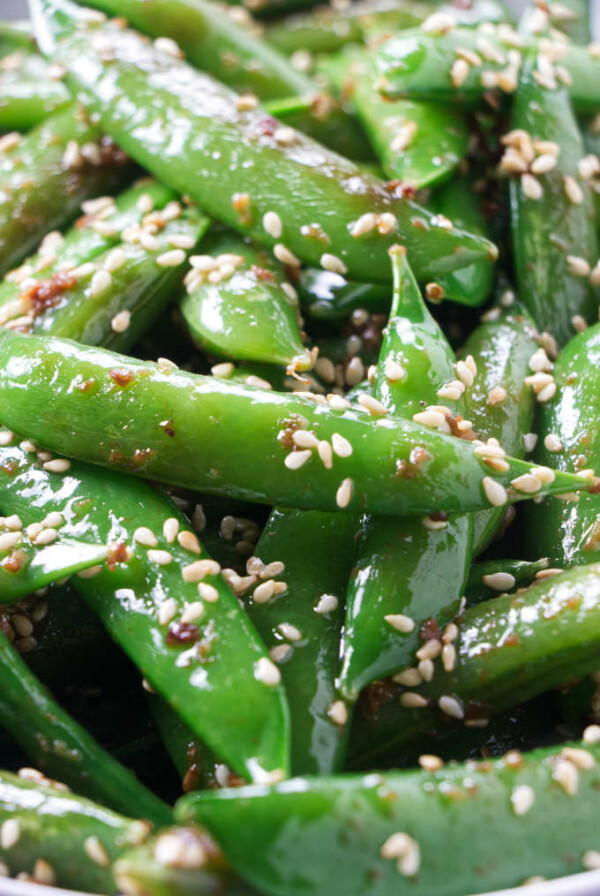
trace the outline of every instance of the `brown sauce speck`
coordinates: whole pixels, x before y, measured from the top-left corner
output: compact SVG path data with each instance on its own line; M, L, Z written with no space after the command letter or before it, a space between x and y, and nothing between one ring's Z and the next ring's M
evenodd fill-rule
M109 371L110 379L117 385L120 387L124 387L131 383L134 379L134 373L126 368L114 368Z
M56 306L65 293L76 286L77 280L71 273L63 271L57 271L48 279L41 279L20 296L24 306L30 314L36 317L42 314L47 310Z
M166 638L166 642L168 646L173 647L181 646L187 644L194 644L198 640L199 634L198 627L189 623L177 622L170 625Z

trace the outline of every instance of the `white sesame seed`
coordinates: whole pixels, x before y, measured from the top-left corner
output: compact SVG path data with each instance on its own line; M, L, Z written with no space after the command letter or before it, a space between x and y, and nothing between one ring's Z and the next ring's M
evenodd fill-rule
M514 575L506 572L498 572L482 576L482 582L488 587L496 591L501 592L510 590L515 587L516 581Z
M301 263L299 259L284 245L278 242L273 249L273 253L277 259L283 264L293 267L300 267Z
M22 536L21 532L11 532L0 535L0 552L6 552L11 550L19 544L22 540Z
M71 463L69 460L62 458L57 458L52 460L48 461L43 464L43 468L48 472L60 474L66 473L70 469Z
M34 864L32 877L35 882L42 885L53 886L56 882L56 874L49 862L42 858L37 858Z
M257 574L263 579L272 578L281 575L285 570L285 564L281 561L273 561L263 567Z
M584 771L592 770L596 765L596 759L590 752L584 749L571 747L566 746L561 752L561 757L571 762L578 769Z
M0 518L0 528L5 528L12 531L19 531L23 529L23 524L21 519L17 514L13 514L4 518ZM53 513L48 515L47 519L58 517L63 524L64 522L62 515L55 513ZM53 525L45 520L44 521L43 525Z
M596 870L600 869L600 851L592 850L587 850L582 856L582 867L586 870Z
M185 530L177 534L177 540L181 547L195 554L201 554L201 548L197 536L192 532L188 530Z
M405 692L400 697L400 705L406 708L411 709L424 708L429 705L427 699L418 693L410 692Z
M150 548L157 547L158 543L157 539L153 532L148 527L138 527L133 534L133 538L136 543L142 546Z
M302 640L302 633L297 627L290 623L284 623L280 623L277 627L281 635L288 640L295 642Z
M339 458L347 458L351 456L353 452L352 444L344 437L338 433L334 433L331 438L331 443L333 451Z
M403 633L409 633L413 631L415 627L415 623L413 619L403 614L389 614L384 616L384 620L393 628L397 631Z
M474 379L474 374L470 367L466 362L461 360L455 364L455 368L458 379L461 381L466 388L470 388L472 386Z
M349 229L351 236L355 238L361 237L375 228L377 223L377 216L373 213L366 213L350 224Z
M498 386L493 388L488 392L487 399L487 404L491 406L495 406L504 402L507 397L507 393L504 387Z
M182 576L185 582L196 583L203 580L206 576L213 575L218 575L221 571L221 566L217 561L210 559L202 559L194 562L182 568Z
M183 58L183 54L177 43L171 38L162 36L155 39L153 43L154 47L160 52L175 58ZM151 197L147 197L151 202ZM142 200L145 197L141 197Z
M428 682L432 681L434 676L435 670L434 662L430 659L426 659L422 660L418 663L417 670L420 676L423 681Z
M401 124L390 142L390 150L394 153L403 153L413 141L417 133L418 127L416 121L406 121Z
M436 429L448 429L448 426L445 415L438 411L430 410L428 410L414 414L412 418L413 421L423 426Z
M524 173L521 177L521 186L525 197L530 200L537 201L541 199L543 195L543 188L539 181L532 175L528 173Z
M348 712L346 704L341 700L337 700L332 703L328 709L327 712L328 717L338 726L345 726L348 720Z
M593 724L586 727L583 733L583 742L587 745L595 745L600 743L600 725Z
M168 565L173 561L172 555L168 551L164 550L157 550L151 549L147 551L147 556L150 562L163 566Z
M347 267L341 259L329 253L325 253L321 256L320 263L322 268L335 273L343 274L347 274Z
M257 680L270 687L278 685L281 680L281 674L278 668L271 660L265 657L261 657L255 665L254 675Z
M536 175L544 174L547 173L555 168L557 163L557 159L555 155L549 154L542 154L533 161L531 165L531 172Z
M559 759L556 765L552 776L568 795L572 796L577 795L579 783L579 773L577 767L570 761L566 759Z
M171 249L157 256L156 263L159 267L175 267L184 263L186 258L185 250L179 249Z
M112 286L112 277L109 271L105 270L99 270L94 273L90 284L89 291L90 297L95 297L103 293Z
M454 61L450 71L450 77L453 88L459 89L463 84L468 76L470 71L470 67L467 61L461 58L459 58Z
M337 489L336 496L336 505L342 509L347 507L352 497L353 489L353 482L351 478L345 478Z
M441 641L437 639L430 639L424 643L422 647L415 653L418 660L430 659L434 659L441 653L442 647Z
M188 250L194 248L196 241L192 235L182 234L173 234L168 237L168 244L174 248Z
M590 265L583 257L572 255L566 255L568 273L575 277L585 278L589 276L591 269Z
M67 143L61 162L62 169L69 170L76 169L82 167L84 161L78 144L75 140L71 140Z
M506 504L508 498L506 490L502 485L502 484L487 476L482 479L482 484L487 500L494 506L501 506Z
M19 839L21 831L19 820L14 818L9 818L4 821L0 828L0 845L3 850L9 850L16 845Z
M445 643L450 643L454 641L458 637L459 631L457 625L454 623L450 623L444 630L442 637L442 641Z
M45 546L49 545L53 543L58 539L59 535L58 530L51 528L44 528L37 536L35 540L35 544L41 546Z
M572 204L580 204L583 202L584 198L583 190L574 178L569 175L565 175L563 182L566 196Z
M457 657L456 650L453 644L444 644L442 648L441 658L443 667L446 672L451 672L455 667Z
M552 453L557 453L563 451L563 446L558 436L554 434L550 433L545 436L544 441L545 448Z
M93 835L87 838L84 842L84 849L86 853L94 862L102 867L108 867L110 864L110 859L105 848L97 836Z
M290 658L293 652L293 648L288 644L278 644L269 650L269 655L273 662L278 663L278 664L286 661Z
M335 595L329 594L323 594L319 599L314 609L316 613L322 614L326 614L337 610L339 603L338 599Z
M258 105L258 99L256 95L249 93L245 94L242 94L238 97L236 102L237 110L241 112L255 110Z
M8 447L13 443L14 439L14 433L8 430L0 431L0 447Z
M202 617L205 611L205 608L202 602L196 601L186 607L181 616L181 622L187 624L192 623Z
M174 618L178 610L177 602L173 598L169 598L160 605L158 612L158 621L161 626L168 625Z
M292 470L299 470L312 456L312 451L306 448L305 450L293 451L286 455L284 462L287 469Z
M297 430L292 434L292 440L297 447L304 449L312 449L318 447L319 441L313 431Z
M361 407L368 411L372 416L384 416L388 414L388 410L382 403L372 396L363 392L356 398Z
M532 494L540 490L543 484L539 478L531 473L525 473L511 481L511 487L522 493Z
M129 327L131 320L131 313L125 310L116 314L111 321L111 329L115 332L120 334L126 331Z
M393 681L407 687L414 687L419 686L422 682L421 674L417 668L405 668L402 672L398 673L393 676Z
M443 760L438 756L430 754L422 754L418 760L420 766L427 772L434 772L440 770L443 766Z
M455 698L451 696L445 695L440 697L437 704L443 713L449 716L460 720L464 719L464 710L461 703Z
M275 211L267 211L263 217L263 229L274 239L278 239L281 237L283 230L282 222L280 217Z
M421 30L426 33L439 34L443 34L454 29L457 24L456 19L448 12L442 10L431 13L421 24Z
M124 251L119 246L110 251L107 255L104 263L104 267L106 271L113 273L117 271L125 265L127 261L127 257Z
M203 582L200 582L197 587L200 597L207 602L212 603L217 602L219 595L217 588L211 584Z
M514 788L510 798L513 811L515 815L520 816L527 814L533 807L535 800L535 793L532 787L528 785L521 785Z
M168 544L172 544L175 542L179 529L179 521L175 518L168 518L163 525L163 535Z
M269 602L275 593L275 582L272 578L263 582L256 587L253 593L253 601L260 604Z
M392 213L386 212L377 216L377 229L380 235L388 235L394 232L398 225L397 217Z
M297 135L294 129L286 126L283 126L276 129L273 135L274 140L281 145L291 145L296 142Z

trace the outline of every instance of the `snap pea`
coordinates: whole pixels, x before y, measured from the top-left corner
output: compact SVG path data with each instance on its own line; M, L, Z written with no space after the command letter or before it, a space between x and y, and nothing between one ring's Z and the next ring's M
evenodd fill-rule
M296 265L297 257L311 264L348 272L359 280L389 280L387 249L396 239L406 243L416 274L421 278L461 267L483 256L496 257L496 248L484 239L437 225L434 217L408 200L395 199L381 182L292 129L283 129L259 107L240 111L238 97L218 82L150 46L133 32L110 25L81 23L81 10L65 0L35 0L39 38L46 50L55 49L69 73L67 80L99 118L102 128L139 162L172 187L190 195L211 216L271 247L280 261ZM104 60L102 46L111 46L111 61ZM154 139L146 139L150 128Z
M95 348L85 347L64 339L22 335L0 329L0 416L6 425L44 444L48 449L171 484L245 500L298 508L424 515L435 511L464 512L531 497L531 492L522 492L520 476L533 468L523 461L507 459L508 470L495 471L475 454L468 443L410 421L382 416L380 406L365 398L371 410L335 409L340 397L319 401L313 396L286 395L174 370ZM315 442L330 442L336 432L350 442L352 454L325 466L317 449L300 449L293 435L299 428L315 433ZM557 494L591 486L589 481L566 473L548 474L536 483L536 494ZM286 462L287 455L300 450L310 452ZM243 444L234 434L245 431ZM129 425L134 411L135 427Z
M331 79L337 93L352 103L386 175L391 179L397 179L404 186L418 189L436 184L449 177L467 153L469 132L465 119L455 110L432 104L416 103L409 100L390 101L383 98L377 89L376 75L371 57L367 52L356 49L327 59L322 67L326 75Z
M10 51L16 48L24 47L31 50L34 45L32 31L30 22L26 20L17 20L13 21L4 21L0 22L0 54L4 56L6 47Z
M68 104L72 101L71 95L59 78L52 76L52 69L41 56L22 50L18 50L0 59L0 131L19 131L26 130L41 123L53 112Z
M117 857L129 847L138 845L148 837L150 826L144 822L125 817L69 792L64 787L41 776L40 784L3 771L0 774L0 823L5 836L0 847L0 858L10 874L24 873L39 878L38 882L49 883L94 892L112 892L116 886L110 867Z
M600 564L577 567L538 582L518 594L500 596L468 608L455 622L456 630L431 627L424 635L434 634L439 657L432 679L413 686L388 684L380 708L356 731L353 744L353 759L371 763L385 750L398 747L432 725L428 715L433 714L436 721L477 723L492 715L593 671L598 668L597 643L599 624Z
M172 708L159 695L147 694L147 700L156 728L180 778L183 792L189 792L196 789L216 786L216 777L219 761L213 752L198 738L193 733Z
M14 444L1 449L0 482L0 508L6 513L17 513L26 526L45 518L49 511L62 514L65 521L60 533L94 543L109 543L112 547L108 564L96 570L94 577L73 579L73 585L100 617L109 632L138 667L149 682L179 712L183 720L241 775L252 779L287 767L287 716L282 692L263 670L272 671L263 646L232 593L218 574L220 565L208 561L187 523L170 501L144 483L111 472L66 462L47 470L43 465L48 462Z
M21 540L7 549L0 547L0 604L11 605L27 595L78 572L84 571L102 562L106 557L108 549L99 545L89 545L73 539L63 539L59 543L41 547L36 547L35 543L21 536ZM2 535L16 536L17 533L3 531Z
M512 109L511 132L505 138L509 145L501 166L513 166L513 159L533 158L529 173L513 175L510 185L512 242L517 288L520 299L530 312L538 327L549 331L561 346L575 333L579 322L590 322L597 318L600 292L589 272L598 259L599 249L591 193L585 181L580 181L579 165L584 155L584 146L565 88L550 89L538 83L532 66L527 64L522 71ZM539 158L553 167L535 175ZM546 154L543 148L549 144L558 147L558 155Z
M353 282L338 274L313 268L303 268L296 286L302 308L310 318L326 320L338 320L344 318L355 309L367 309L377 311L388 311L390 302L390 290L388 285Z
M589 0L568 0L557 5L551 4L537 12L535 6L526 8L519 24L519 31L524 34L551 35L553 30L564 32L574 43L582 45L587 44L591 41L590 20L590 11Z
M274 896L300 896L337 890L352 896L410 893L416 896L450 896L519 885L533 875L560 876L586 867L586 852L597 848L596 818L600 752L598 747L577 743L569 747L553 747L524 754L508 754L500 759L449 766L434 772L413 771L292 780L273 787L187 795L179 804L179 818L205 822L235 867L255 885ZM569 788L566 775L577 783Z
M168 824L173 820L170 808L142 785L133 774L107 752L58 705L31 671L4 634L0 631L0 675L2 682L0 697L0 725L12 735L36 767L82 794L98 801L116 811L146 819L160 827Z
M329 774L342 769L348 730L348 711L337 690L336 681L339 668L340 641L344 614L344 595L351 569L359 520L355 514L337 514L276 509L271 514L255 550L255 556L266 568L259 574L263 580L248 596L247 609L272 656L279 665L290 708L292 756L291 774ZM284 592L265 601L273 580L284 580L287 588ZM283 564L285 568L279 573L269 574L270 564Z
M443 515L441 520L435 516L422 518L364 518L356 563L348 585L342 668L340 675L342 693L353 701L367 684L397 671L406 665L417 647L420 628L428 618L447 615L449 621L457 610L468 571L472 541L473 523L471 515L458 515L450 519ZM414 418L423 409L444 400L438 395L444 386L456 379L453 353L439 327L426 308L404 253L399 250L391 254L394 277L394 294L373 388L373 395L399 417ZM449 401L448 416L452 422L442 419L447 432L460 422L464 403L461 389Z
M232 233L217 233L201 244L202 256L196 262L201 268L193 267L186 277L187 288L179 306L194 342L208 352L239 360L262 362L290 366L295 370L306 370L313 366L313 357L303 345L299 327L298 301L292 286L286 281L284 268L265 251L259 249Z
M551 374L556 385L556 395L551 402L543 406L537 429L539 436L535 455L536 459L552 458L559 468L582 469L596 458L600 442L600 431L598 426L597 401L599 377L598 364L600 357L600 325L597 324L572 339L559 355ZM543 554L548 556L553 566L561 567L588 563L600 555L599 527L600 495L593 493L575 504L555 508L542 504L528 518L527 537L529 553L539 547Z
M6 140L0 158L0 274L10 270L37 246L44 234L67 223L77 214L82 201L116 187L124 173L124 154L111 143L102 138L81 107L71 105L49 117L45 122L25 136L11 135L10 144Z
M538 578L538 573L543 577L544 571L548 570L550 563L548 558L541 558L535 561L504 559L497 560L489 560L476 563L471 568L466 585L465 594L469 605L489 599L500 593L513 592L517 589L529 586Z
M525 437L532 429L534 410L534 391L524 380L534 373L528 365L538 347L536 330L527 312L515 299L511 290L500 289L502 301L485 315L480 324L467 339L460 355L465 357L470 354L476 362L477 372L466 397L469 418L478 437L484 440L495 438L504 449L512 455L523 457L525 453ZM475 514L473 555L477 556L494 538L507 514L503 508L494 508Z

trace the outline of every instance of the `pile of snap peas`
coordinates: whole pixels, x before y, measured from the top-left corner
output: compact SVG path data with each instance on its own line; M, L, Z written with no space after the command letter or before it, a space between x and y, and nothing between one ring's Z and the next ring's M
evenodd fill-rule
M500 0L345 0L320 8L310 0L29 0L29 19L0 25L0 876L93 893L138 896L467 896L600 868L600 291L600 45L592 41L588 0L531 0L516 19Z

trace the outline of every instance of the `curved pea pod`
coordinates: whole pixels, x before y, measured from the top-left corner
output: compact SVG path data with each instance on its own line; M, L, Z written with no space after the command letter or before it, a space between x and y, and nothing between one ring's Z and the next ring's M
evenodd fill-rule
M186 291L179 305L194 342L204 350L237 360L269 363L290 366L295 370L306 370L313 366L312 354L303 346L300 332L296 293L286 280L283 268L264 251L259 250L233 234L217 234L202 243L202 255L192 258L192 268L186 276Z
M33 49L34 44L32 32L31 23L27 20L16 20L12 21L4 21L0 22L0 56L4 56L6 50L11 51L18 48L22 48Z
M501 593L513 592L517 589L529 586L539 578L543 578L547 573L551 574L549 558L541 558L536 561L504 559L478 562L472 566L469 575L465 588L465 594L468 605L487 600Z
M0 676L2 680L2 691L0 697L0 723L16 740L36 767L86 796L97 800L115 810L146 819L159 827L169 824L173 817L170 808L142 785L133 774L108 753L58 705L31 671L4 634L0 632Z
M344 613L344 595L351 569L359 520L353 513L344 515L274 509L267 523L253 557L260 580L247 603L249 614L280 669L290 708L292 755L291 766L292 774L327 774L342 769L348 728L348 711L335 688L339 667L340 642Z
M530 363L538 347L536 330L528 313L516 302L510 291L504 291L505 301L512 301L508 306L500 305L488 312L464 344L461 355L474 357L477 372L466 395L468 416L478 437L483 440L496 439L505 451L519 458L525 454L525 436L530 432L533 422L535 392L525 380L530 375L534 375ZM477 556L492 540L505 519L505 509L494 508L475 514L473 555ZM537 355L543 367L545 353Z
M61 785L41 777L42 782L38 784L12 774L2 771L0 775L0 824L4 835L0 847L0 858L10 874L27 873L42 882L93 892L113 892L116 884L110 866L126 849L141 844L149 835L150 827L147 823L122 816L93 802L71 793Z
M428 618L444 614L450 620L457 609L468 570L472 540L473 523L470 515L438 518L434 516L420 519L364 517L356 564L348 585L343 647L343 662L340 677L342 694L353 701L367 684L394 672L406 664L417 646L419 629ZM394 294L373 388L374 396L399 417L414 418L428 405L441 401L440 390L455 379L454 355L441 330L426 308L403 251L392 253L394 277ZM462 390L453 394L448 411L451 424L437 410L441 425L448 432L464 418L459 416L463 406Z
M529 463L508 459L508 470L492 471L466 442L409 421L384 416L379 405L363 397L373 412L340 407L337 395L330 400L277 393L189 373L55 338L22 335L0 329L0 415L4 423L55 451L137 475L231 498L308 509L424 514L436 511L465 512L532 496L522 490L520 476L532 470ZM314 432L318 440L331 442L336 432L352 445L352 455L325 466L317 451L298 449L292 437L297 428ZM575 475L557 473L553 481L540 482L536 495L555 494L591 486ZM242 453L234 434L242 427L246 434ZM130 425L134 409L135 426Z
M312 268L303 268L296 286L302 308L311 318L327 320L338 320L344 318L355 309L364 309L388 312L390 303L390 290L387 285L353 282L336 273Z
M44 519L49 511L62 513L65 521L60 534L112 545L108 563L87 578L75 577L72 584L94 610L113 637L156 690L175 708L185 722L241 775L251 780L288 766L287 717L283 694L271 674L274 669L256 632L219 574L220 566L207 557L182 516L166 498L144 483L96 468L66 463L48 471L35 456L14 445L2 449L0 480L0 507L8 514L18 513L26 526Z
M10 56L0 59L0 131L19 131L26 130L44 121L49 115L72 101L71 95L60 79L53 77L49 64L41 57L24 50L16 50Z
M337 92L352 103L386 175L402 184L417 189L436 184L449 177L467 153L469 132L465 119L455 110L432 104L418 103L408 100L385 100L377 89L377 79L372 59L366 50L355 50L326 59L323 69L332 81Z
M276 896L305 896L318 892L343 892L351 896L385 896L408 893L419 896L461 896L465 893L520 885L535 873L552 878L585 869L598 844L594 823L598 811L599 747L577 744L525 753L512 763L510 754L497 760L449 766L434 772L411 771L293 780L271 788L244 788L240 790L189 795L178 804L179 818L205 823L237 870L259 889ZM578 782L580 789L569 787L569 780Z
M215 80L145 43L137 33L112 26L81 22L81 10L64 0L36 0L40 40L46 49L55 49L69 73L68 81L81 95L90 110L98 114L102 128L141 164L173 188L190 195L206 213L271 248L279 261L298 267L298 260L348 274L360 280L389 280L387 249L395 240L405 242L417 275L422 278L461 267L483 256L497 257L496 247L480 237L437 226L433 216L409 200L394 198L382 182L364 173L354 164L268 116L260 107L239 110L239 97ZM282 231L276 238L264 228L269 211L279 216ZM364 216L368 214L378 227L363 233ZM110 42L112 61L106 62L101 48ZM146 139L147 127L152 128L153 140Z
M550 375L556 385L556 392L551 401L543 405L537 430L539 435L534 458L542 463L551 459L559 468L583 471L593 463L600 447L600 432L597 413L598 363L600 356L600 325L596 324L571 340L561 352ZM557 502L557 507L541 504L528 517L527 539L529 552L539 549L550 558L551 563L559 567L586 564L600 556L599 496L595 491L578 502Z
M490 224L482 208L483 196L476 191L473 179L466 177L456 177L432 193L428 203L430 209L460 227L466 227L471 231L487 238L491 232ZM494 266L489 259L481 259L468 266L447 274L436 277L434 281L426 285L426 294L436 300L445 299L469 306L479 306L487 300L492 290L495 275Z
M518 294L539 328L548 330L562 346L576 332L579 321L590 322L597 318L600 291L591 272L599 253L592 197L586 182L580 179L579 165L584 155L584 145L564 87L550 90L536 82L532 68L523 71L513 106L511 122L512 130L504 139L508 145L501 166L510 171L523 157L523 153L533 155L530 171L512 176L510 190L513 253ZM551 153L544 151L550 143Z
M113 144L101 138L98 129L88 121L86 114L80 106L70 105L54 114L24 137L13 134L5 137L0 157L0 274L8 271L36 247L45 233L69 222L77 213L83 200L115 188L123 176L125 157Z
M64 539L57 543L38 547L29 539L21 536L21 542L14 544L14 539L20 533L4 531L0 536L0 604L13 605L22 598L38 590L76 573L89 569L104 561L109 548L86 544L73 539ZM3 544L3 536L9 536L8 541L12 545L4 549Z
M503 595L471 607L457 620L445 629L430 627L411 667L411 680L418 681L418 663L427 657L434 666L432 680L411 685L386 683L379 707L368 715L354 733L352 760L374 762L383 751L400 748L403 743L431 727L432 722L482 724L482 720L586 674L598 668L597 644L599 628L600 564L593 564L571 570L538 582L516 595Z

